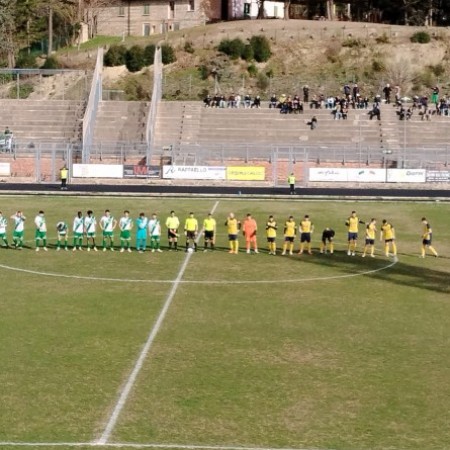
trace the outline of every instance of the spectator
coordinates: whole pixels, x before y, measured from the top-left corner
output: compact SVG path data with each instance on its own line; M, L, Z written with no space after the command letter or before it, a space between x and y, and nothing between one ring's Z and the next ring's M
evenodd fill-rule
M210 95L208 94L205 98L203 102L204 102L205 107L211 107L212 105L213 100L212 99Z
M432 95L431 102L436 105L438 104L439 92L439 87L437 86L435 86L432 91Z
M11 130L10 130L8 126L5 128L4 135L11 135L13 134Z
M272 94L269 104L269 108L274 108L278 107L278 100L276 95L274 94Z
M391 89L389 82L383 89L384 97L385 95L385 100L387 104L391 104L390 103L392 88Z
M310 126L310 129L313 130L317 127L318 122L316 116L313 116L309 122L307 122L307 125Z
M375 115L377 118L377 120L381 120L381 115L380 108L378 104L379 103L375 103L372 108L372 109L369 113L370 120L372 120Z
M230 108L235 108L236 106L235 96L234 93L229 96L227 106Z
M309 101L309 87L308 85L304 85L303 88L303 101L304 103L308 103Z
M246 108L250 108L252 103L250 94L246 94L248 95L245 95L244 100L244 107Z
M252 104L251 103L251 108L258 108L258 110L261 106L261 100L259 95L257 96L256 96Z

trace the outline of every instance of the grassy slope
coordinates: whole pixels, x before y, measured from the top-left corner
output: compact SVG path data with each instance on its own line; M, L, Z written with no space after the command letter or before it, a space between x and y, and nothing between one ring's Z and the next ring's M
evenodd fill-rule
M167 34L148 37L128 37L125 42L125 46L154 44L163 40L177 49L177 62L165 68L165 96L170 99L198 99L204 89L214 91L214 81L211 76L206 80L201 80L197 68L203 65L210 69L217 67L221 76L220 85L223 93L251 91L271 95L269 91L293 93L299 92L303 84L309 84L314 91L339 93L343 83L357 81L366 95L376 92L383 83L399 84L404 95L413 91L425 92L436 84L445 85L445 74L449 68L447 41L448 30L440 28L426 30L435 36L429 44L412 44L409 39L419 28L376 24L308 21L302 20L268 20L262 21L252 20L221 23L193 28ZM258 76L250 77L247 71L248 63L244 61L229 61L216 51L217 44L224 38L233 39L238 37L245 41L254 35L264 34L271 42L273 55L268 63L256 64L259 73L263 78L268 73L272 74L273 80L258 81ZM71 52L67 55L67 64L84 64L92 50L92 45L88 43L78 57ZM128 90L127 86L136 75L131 75L120 81L108 81L108 87ZM184 51L185 42L190 42L194 50L193 55ZM117 38L98 37L97 42L116 42ZM429 68L439 63L444 73ZM66 53L62 50L61 57Z

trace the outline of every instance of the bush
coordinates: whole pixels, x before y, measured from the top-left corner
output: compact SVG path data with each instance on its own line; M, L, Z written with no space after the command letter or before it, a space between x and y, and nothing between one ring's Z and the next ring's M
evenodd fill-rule
M39 67L36 61L36 56L27 52L23 53L20 53L16 61L16 68L21 68L26 69L35 68Z
M254 59L254 52L252 46L248 44L249 45L245 45L241 54L242 59L247 60L245 61L250 61Z
M127 69L131 72L136 72L141 70L145 66L145 62L144 49L136 44L126 51L125 62Z
M203 80L207 80L210 74L210 72L207 66L206 65L202 65L198 67L199 74L201 79Z
M387 34L385 33L382 34L382 35L375 38L376 43L381 44L386 44L390 43L390 40Z
M427 32L423 31L420 31L415 33L411 36L410 41L414 43L419 43L423 44L428 43L431 41L431 37L430 36Z
M232 59L237 59L241 57L243 53L245 45L243 41L239 38L232 39L234 40L225 39L221 41L218 47L219 51L227 55Z
M270 47L270 43L268 39L264 36L253 36L250 40L250 44L253 50L254 55L254 59L258 62L264 62L270 59L271 55L272 55Z
M382 61L378 60L373 60L371 67L373 72L383 72L385 69L385 65Z
M269 78L264 74L263 73L259 73L258 77L257 82L256 84L259 90L263 91L267 90L270 84Z
M126 55L127 51L125 47L120 45L112 45L106 53L104 57L104 65L110 67L116 66L125 65L126 61Z
M437 77L441 77L445 72L445 67L440 63L439 63L435 65L431 65L428 67L431 72Z
M350 37L346 39L342 44L343 47L352 48L359 48L364 47L364 45L361 40L357 38L352 38Z
M176 57L175 52L172 46L171 46L167 44L161 46L161 51L162 61L163 65L170 64L176 61Z
M252 77L256 77L257 73L258 75L258 71L257 67L253 64L250 64L247 68L247 70L250 76Z
M10 98L15 98L24 99L28 98L31 93L32 93L34 89L32 84L26 83L21 83L19 86L19 91L17 96L17 86L14 86L10 88L9 94Z
M193 46L193 43L190 41L186 41L184 47L184 51L188 53L192 54L196 51L195 50Z
M148 66L153 65L154 61L155 47L155 45L151 44L147 46L146 46L144 50L144 57L145 65Z
M55 70L61 68L61 66L59 62L55 56L49 56L41 67L42 69Z

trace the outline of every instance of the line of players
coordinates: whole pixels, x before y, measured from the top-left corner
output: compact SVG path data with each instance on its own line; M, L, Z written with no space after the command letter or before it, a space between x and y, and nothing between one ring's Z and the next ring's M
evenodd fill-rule
M143 211L136 220L131 219L129 210L125 210L119 221L112 216L110 210L106 210L98 223L102 231L102 251L114 251L114 232L118 225L120 236L120 252L131 252L132 229L136 226L136 250L141 253L147 250L147 237L150 237L150 251L155 252L162 252L160 247L162 230L160 221L155 212L148 219ZM249 212L242 222L235 217L234 213L230 213L225 222L227 229L230 254L239 254L239 235L241 231L245 239L247 253L259 253L257 241L258 226L256 221ZM283 231L284 240L281 255L293 255L295 239L298 231L300 239L299 254L307 253L312 254L311 238L315 228L308 214L297 224L292 215L284 224ZM367 223L360 219L354 210L345 222L348 233L347 255L355 257L360 223L365 225L365 243L361 257L374 257L377 226L377 221L374 217ZM85 216L79 210L73 221L73 251L83 250L83 240L86 239L87 251L97 251L96 238L97 221L92 210L88 210ZM396 260L397 254L395 227L384 218L380 230L380 240L384 242L384 253L386 257L392 256ZM185 251L197 251L199 224L192 211L184 222ZM36 252L42 247L47 252L47 226L44 212L41 210L34 219ZM173 210L165 221L167 232L169 251L178 249L180 221ZM13 237L13 248L23 249L24 230L26 218L22 211L18 211L10 217L14 224ZM210 212L203 221L204 251L215 249L216 221ZM270 255L277 255L276 241L278 226L273 215L270 215L265 226L268 250ZM424 258L428 248L435 257L439 255L432 245L432 229L426 218L422 216L422 240L421 257ZM69 250L68 243L69 225L64 221L60 221L56 224L57 238L56 250ZM334 242L335 232L331 227L323 229L319 253L334 253ZM6 234L8 222L0 210L0 236L5 248L9 246Z

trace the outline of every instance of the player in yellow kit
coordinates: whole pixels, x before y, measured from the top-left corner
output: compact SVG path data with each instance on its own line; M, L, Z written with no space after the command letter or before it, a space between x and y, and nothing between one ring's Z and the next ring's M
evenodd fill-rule
M309 215L305 215L303 219L301 220L299 225L300 241L300 248L298 254L303 254L304 248L306 243L308 254L312 255L311 244L311 236L314 230L314 226L309 217Z
M376 219L372 218L370 222L366 225L365 236L365 243L364 250L362 256L363 257L365 257L369 249L371 258L375 257L374 253L375 247L376 227Z
M276 255L276 240L277 228L277 224L273 216L271 215L270 215L266 224L266 233L268 245L269 255Z
M166 226L168 230L168 235L169 251L171 251L173 246L175 251L178 251L178 229L180 225L180 222L174 211L172 210L166 220Z
M227 228L228 237L230 250L229 251L230 254L238 254L239 248L238 234L240 227L240 222L235 218L234 213L230 213L226 220L225 225Z
M352 211L351 216L347 220L345 224L348 228L348 246L347 255L355 256L356 249L358 236L359 224L363 224L365 221L360 220L356 214L356 211Z
M383 219L382 224L380 230L380 241L384 240L384 252L386 257L390 257L390 249L395 262L397 259L397 248L395 240L395 230L392 224L391 224L385 219Z
M289 246L289 255L293 255L294 242L297 230L296 223L294 220L293 216L289 216L288 220L285 222L284 229L284 241L282 255L286 255L286 251L287 251Z
M208 213L207 219L206 217L203 222L204 236L204 252L206 252L209 244L212 251L215 247L216 220L212 217L212 213Z
M426 252L427 247L435 257L439 257L437 252L432 245L432 229L430 224L425 217L422 217L422 222L423 228L422 235L422 239L421 258L425 258Z
M185 251L188 252L189 246L191 243L195 252L197 251L197 242L198 224L198 220L194 217L194 213L191 211L185 221L184 230L186 238L186 242Z

